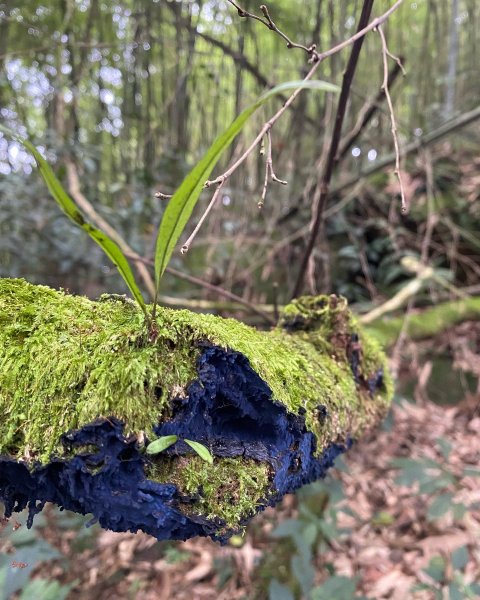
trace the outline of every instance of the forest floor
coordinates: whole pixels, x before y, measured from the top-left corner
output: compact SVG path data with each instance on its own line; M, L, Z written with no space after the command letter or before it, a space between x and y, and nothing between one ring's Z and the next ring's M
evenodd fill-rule
M383 427L354 445L344 458L341 470L334 469L330 477L341 484L341 497L332 508L336 533L325 536L321 551L313 552L315 583L319 584L332 574L356 579L356 593L367 598L392 600L478 597L468 586L480 578L480 395L469 395L454 406L440 406L422 398L422 382L419 374L416 392L417 402L396 401ZM204 600L266 599L269 580L287 581L292 548L291 541L272 536L273 530L287 519L299 519L298 497L290 495L276 508L268 509L254 519L243 537L235 536L233 543L223 547L207 539L195 539L184 542L158 542L145 534L117 534L94 527L86 531L76 517L62 517L51 508L47 509L44 526L39 529L41 535L60 552L60 558L44 563L35 569L34 576L73 585L66 597L71 600L137 599L142 600Z

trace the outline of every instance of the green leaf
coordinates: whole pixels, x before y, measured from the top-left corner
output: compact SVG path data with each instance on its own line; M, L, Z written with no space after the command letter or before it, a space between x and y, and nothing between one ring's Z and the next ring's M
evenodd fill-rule
M303 524L300 520L296 519L286 519L279 524L270 534L274 538L279 538L292 537L298 534L301 535Z
M294 600L294 597L292 593L286 586L279 583L276 579L272 579L270 583L268 592L269 594L269 600Z
M19 142L32 154L36 161L41 175L45 182L52 196L65 214L78 226L85 230L96 243L100 246L117 268L128 287L144 313L147 315L145 303L140 290L137 285L130 266L125 256L117 244L103 232L86 221L75 203L66 192L50 166L33 144L0 124L0 131Z
M468 562L469 558L468 550L466 546L461 546L452 552L451 561L453 569L462 571L466 566Z
M479 468L471 467L465 467L463 471L463 475L466 477L480 477L480 470Z
M68 585L61 585L58 581L54 580L50 581L45 579L35 579L30 581L26 587L23 590L20 596L20 600L30 600L31 598L35 598L35 600L65 600L73 586L72 584Z
M160 226L157 239L155 255L155 277L157 294L160 286L160 281L178 240L188 221L200 195L204 185L224 151L228 148L253 113L270 98L286 90L302 88L334 92L339 92L339 87L324 81L292 81L284 83L273 88L261 96L258 100L243 111L223 133L219 135L202 158L184 179L182 183L169 202L165 210Z
M468 508L465 504L461 503L454 503L452 507L453 520L458 521L462 520L466 513L468 509Z
M155 440L149 444L146 448L146 454L157 454L163 451L174 444L175 444L178 439L178 435L169 435L167 436L163 436Z
M480 584L478 583L472 582L468 587L470 592L471 590L472 594L478 594L476 595L480 596Z
M441 437L437 438L436 443L441 453L446 460L449 458L452 449L452 445L450 441L445 438Z
M443 490L449 488L456 483L456 478L450 473L444 471L437 475L432 474L427 471L425 475L424 481L420 481L419 490L419 494L427 494L431 495L437 491ZM427 477L431 477L429 481Z
M213 464L213 456L206 447L202 444L198 442L192 441L184 438L185 443L186 443L204 460L210 464Z
M439 555L432 557L427 568L423 569L424 572L432 578L435 582L440 583L444 582L445 570L446 566L445 561L443 557Z
M447 513L452 507L453 493L446 493L440 495L436 497L430 505L427 512L427 517L429 521L433 521L441 517Z
M395 519L389 512L385 511L379 511L374 514L371 520L371 525L378 527L388 527L394 523Z
M419 583L414 585L410 588L410 592L425 591L430 591L435 588L433 588L432 585L431 585L424 583Z
M302 537L305 544L308 548L312 547L318 535L318 529L315 523L311 522L311 523L306 524L302 530Z
M296 554L291 559L291 566L293 574L300 585L304 599L307 598L313 586L315 571L309 559L310 555L303 556Z
M448 599L451 600L464 600L465 598L464 594L460 588L456 583L453 582L448 584Z
M342 532L337 528L336 523L332 521L330 522L326 520L322 520L318 522L318 526L324 538L329 541L334 540L339 538Z
M321 585L312 590L311 599L314 600L352 600L355 596L356 584L356 580L341 576L333 576L328 579Z

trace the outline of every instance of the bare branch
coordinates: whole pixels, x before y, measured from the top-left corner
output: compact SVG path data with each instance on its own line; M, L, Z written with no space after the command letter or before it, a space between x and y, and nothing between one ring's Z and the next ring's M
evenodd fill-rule
M267 140L268 146L267 157L265 165L265 174L264 183L260 200L258 203L258 208L263 208L267 190L268 186L269 179L274 182L279 183L283 185L287 185L289 183L287 181L279 179L276 175L273 169L272 148L271 132L269 130L267 133ZM262 153L262 149L260 154L264 154L264 148Z
M256 15L245 10L233 0L227 0L231 5L235 7L240 17L244 18L248 18L259 21L269 29L279 35L286 43L288 49L297 48L303 50L313 58L316 54L316 49L315 45L308 47L302 44L293 42L286 34L279 29L270 16L269 11L266 5L261 5L260 8L265 18L264 19Z
M246 307L252 312L260 316L270 325L275 325L276 321L256 305L249 302L243 298L229 291L196 277L187 274L167 266L166 271L173 276L214 292L219 295L239 303ZM130 252L125 252L126 256L137 263L141 263L142 266L147 265L154 266L154 261L150 259L142 257L132 251Z
M161 192L157 191L154 195L156 198L164 200L169 199L170 199L174 196L171 194L165 194Z
M324 214L329 198L329 189L335 165L343 123L345 116L352 83L364 38L360 36L354 43L344 72L339 100L337 106L334 124L323 169L315 188L312 200L312 212L310 233L305 251L301 260L300 267L293 291L293 297L297 297L301 294L315 245L324 220ZM373 0L364 0L358 24L358 33L365 30L364 24L368 22L373 6Z
M71 158L66 158L65 162L69 191L75 202L90 219L104 232L113 240L116 242L124 254L128 255L132 258L137 261L136 267L139 275L152 298L155 296L155 286L152 278L148 270L141 261L141 257L131 248L123 238L95 209L81 191L78 171L76 166Z
M378 27L387 20L390 15L402 4L403 0L397 0L394 5L381 16L376 18L369 24L355 33L352 37L338 44L334 47L321 53L316 52L316 61L312 66L303 81L307 81L312 78L322 61L352 44L364 37L367 33ZM297 88L285 102L283 106L266 122L257 136L247 149L236 162L221 175L215 179L205 183L205 187L220 183L224 179L228 179L246 159L272 127L301 92L303 88ZM244 16L250 15L248 14L232 0L227 0ZM265 24L265 20L255 16L255 18Z
M218 185L212 198L204 213L200 219L197 225L192 233L181 249L181 254L185 254L189 251L190 246L208 215L214 206L218 198L225 181L226 180L222 180Z
M319 53L313 45L310 49L299 45L291 46L306 49L311 55L313 64L302 81L311 80L322 61L352 44L362 39L366 34L379 26L402 4L403 0L398 0L381 16L376 18L369 24L357 31L354 35L326 51ZM289 96L282 106L269 120L265 122L257 136L239 158L223 173L214 179L205 182L204 187L208 188L214 185L222 186L225 182L239 167L262 141L264 137L269 135L271 128L291 105L304 88L299 87ZM270 29L279 33L266 8L263 4L262 9L265 19L247 12L233 0L227 0L231 5L235 7L241 17L248 17L259 21ZM217 200L219 189L218 187L205 213L191 237L195 235ZM190 238L182 248L183 253L188 252ZM271 168L272 180L285 184L284 182L276 177ZM265 183L262 195L261 206L266 194L266 185ZM267 163L265 180L268 184L268 169L270 168ZM339 146L337 142L333 158L335 158L336 150ZM322 207L319 213L324 213Z
M384 69L384 77L382 87L384 91L389 109L391 121L391 129L394 142L395 152L396 157L395 162L395 169L394 173L398 180L400 188L401 198L401 209L404 214L408 210L403 182L400 167L400 153L395 116L392 102L389 90L388 57L392 57L398 64L400 60L389 52L384 33L380 24L377 28L382 44L382 53Z

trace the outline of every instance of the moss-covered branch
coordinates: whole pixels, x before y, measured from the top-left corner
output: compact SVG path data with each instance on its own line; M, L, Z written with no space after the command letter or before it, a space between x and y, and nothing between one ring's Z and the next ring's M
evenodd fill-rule
M339 452L386 413L392 391L384 357L376 342L366 337L348 310L344 300L334 297L302 298L287 306L279 326L270 332L259 332L235 320L161 308L153 335L145 329L143 314L128 300L107 296L95 302L17 280L0 279L0 492L8 514L29 504L32 515L47 500L82 513L92 512L103 526L120 531L142 529L159 538L183 538L193 535L226 536L263 507L325 472ZM144 452L147 442L162 435L178 435L178 443L153 458ZM216 458L211 466L194 454L184 438L204 443Z
M388 347L394 344L404 326L409 339L418 340L433 337L450 328L464 321L480 319L480 297L470 297L460 300L446 302L411 313L408 317L383 317L369 325L365 329L384 346Z

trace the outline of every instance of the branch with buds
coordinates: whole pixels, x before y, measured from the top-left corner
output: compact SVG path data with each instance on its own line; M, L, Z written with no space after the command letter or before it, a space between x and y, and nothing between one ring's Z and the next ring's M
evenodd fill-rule
M302 90L300 86L291 94L280 109L268 120L264 123L256 137L238 159L233 162L222 174L211 180L205 181L204 188L217 187L210 201L194 231L182 247L182 253L187 253L195 237L219 198L222 187L231 176L244 162L257 147L263 144L266 137L268 147L265 168L265 177L260 199L258 203L259 208L263 207L270 180L286 186L287 182L278 178L273 169L271 131L274 125L282 116L295 100ZM304 82L311 80L323 61L351 45L362 38L372 30L377 30L404 1L398 0L382 15L374 19L348 39L323 52L319 52L315 45L308 46L292 41L285 33L280 30L273 20L266 5L260 6L263 16L256 15L244 9L234 0L227 0L237 11L240 17L258 21L285 40L288 48L301 50L309 56L309 63L313 63L304 78ZM163 198L169 197L157 191L156 197Z

